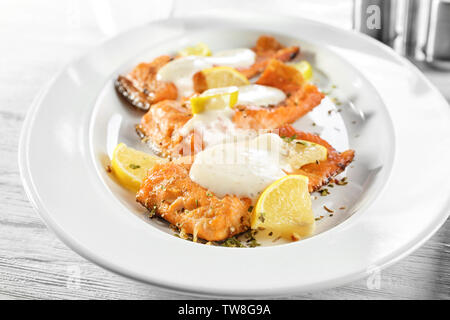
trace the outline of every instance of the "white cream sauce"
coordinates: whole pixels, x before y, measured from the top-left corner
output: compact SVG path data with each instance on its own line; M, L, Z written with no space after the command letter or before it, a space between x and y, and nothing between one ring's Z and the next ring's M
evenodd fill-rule
M245 68L249 67L255 63L255 59L256 55L254 51L245 48L243 49L235 49L223 51L218 52L210 57L206 57L207 60L215 65L220 66L227 66L235 68Z
M174 83L178 90L178 94L179 98L188 96L194 93L192 77L195 73L203 69L210 68L214 66L229 66L235 68L243 68L251 66L255 61L255 54L252 50L243 48L245 49L236 49L219 52L210 57L190 56L179 58L172 61L163 66L158 72L157 79L161 81L170 82Z
M250 105L255 106L266 107L272 105L276 105L286 99L285 93L282 90L272 87L260 85L252 84L251 85L241 86L239 88L238 104L243 105Z
M236 141L248 138L254 137L258 134L252 130L237 129L232 120L234 110L230 108L216 110L212 110L196 114L186 123L180 131L182 136L186 136L193 131L201 135L206 148L207 147L228 141ZM239 89L238 101L237 104L246 105L261 106L276 105L286 98L285 94L280 90L275 88L259 85L249 85L240 87L231 87L207 90L202 95L214 94L217 91L226 92L228 88L231 90Z
M190 178L200 185L212 191L219 197L223 197L228 194L243 197L248 197L255 201L263 190L274 181L286 175L284 170L289 171L290 169L285 151L285 143L278 135L270 133L266 133L253 138L241 140L234 143L222 143L206 149L196 155L194 162L190 170Z
M214 65L205 59L201 57L191 56L187 56L172 61L163 66L158 72L157 79L166 82L170 82L174 83L177 88L179 98L183 97L188 96L194 93L193 86L192 76L197 72L203 69L212 67Z

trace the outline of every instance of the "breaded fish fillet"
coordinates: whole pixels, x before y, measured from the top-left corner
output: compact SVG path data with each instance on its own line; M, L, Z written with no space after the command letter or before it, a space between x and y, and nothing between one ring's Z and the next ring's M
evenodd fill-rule
M217 197L214 193L192 181L189 176L192 157L186 161L174 161L156 166L150 170L142 185L136 197L137 201L148 209L189 234L210 241L219 241L248 230L250 226L251 210L251 200L247 198L242 198L232 195L228 195L222 198ZM328 159L317 164L308 164L289 174L301 174L309 177L309 188L310 192L320 189L332 177L342 172L349 163L353 160L354 154L353 150L348 150L342 153L338 152L325 141L316 135L298 131L288 125L279 130L280 135L309 141L320 144L328 149Z

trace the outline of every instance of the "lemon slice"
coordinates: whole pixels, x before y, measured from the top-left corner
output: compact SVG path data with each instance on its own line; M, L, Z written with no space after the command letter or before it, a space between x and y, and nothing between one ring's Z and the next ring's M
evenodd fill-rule
M178 52L178 55L183 57L185 56L189 56L193 55L198 56L211 56L211 51L207 45L201 42L196 45L191 47L188 47Z
M205 91L201 95L195 96L190 99L191 109L193 114L197 114L205 111L214 110L224 109L228 107L231 108L237 103L239 90L237 87L233 86L231 87L210 89Z
M298 169L307 164L326 160L328 155L328 150L323 146L319 144L304 140L294 140L288 142L288 152L287 161L294 170Z
M215 67L204 69L201 71L205 77L206 83L208 89L225 87L234 86L241 86L249 84L247 77L240 72L235 69L231 67L225 66L221 66L219 67Z
M292 64L296 69L300 71L305 81L309 81L312 78L313 74L313 69L309 62L305 60L304 60L297 63Z
M313 234L315 227L315 220L312 209L311 199L308 190L308 178L302 175L289 175L279 179L266 188L258 200L252 215L251 227L254 229L262 227L273 232L277 235L293 240L298 240Z
M143 152L128 147L123 143L119 143L113 151L113 155L111 163L111 169L121 184L127 188L134 191L138 191L142 182L146 175L148 170L158 163L163 163L168 160L147 154Z

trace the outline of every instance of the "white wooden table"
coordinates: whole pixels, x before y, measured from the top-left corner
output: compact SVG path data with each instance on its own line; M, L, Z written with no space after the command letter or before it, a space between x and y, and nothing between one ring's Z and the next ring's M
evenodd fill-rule
M125 6L119 1L112 1L116 9L108 6L108 1L96 0L94 6L82 0L52 1L48 0L35 1L29 0L1 0L0 5L0 231L0 298L43 299L171 299L191 297L161 290L111 273L83 259L60 242L46 227L27 199L22 186L17 165L17 154L19 134L26 113L33 99L43 85L68 61L119 31L148 20L147 12L152 11L151 20L167 16L172 9L157 1L140 2L142 6ZM380 287L369 289L366 279L337 288L319 292L307 293L287 298L324 299L369 299L450 298L450 222L448 222L424 245L413 254L381 273ZM349 27L349 0L332 8L323 6L330 0L321 0L309 5L306 0L296 4L301 12L314 19L332 16L331 10L343 10L344 14L340 14L341 22L334 20L334 24ZM450 102L450 74L426 69L425 73L438 87ZM121 14L120 25L110 17L116 17ZM72 281L79 273L81 282ZM45 141L41 141L44 149ZM288 4L284 10L289 10Z

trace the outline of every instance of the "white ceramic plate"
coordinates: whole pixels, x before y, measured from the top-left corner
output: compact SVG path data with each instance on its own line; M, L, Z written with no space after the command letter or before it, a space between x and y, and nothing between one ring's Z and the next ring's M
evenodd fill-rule
M382 45L361 35L306 20L237 14L227 14L167 20L132 30L107 42L65 68L46 88L36 100L27 117L20 142L19 163L27 194L45 221L66 244L85 257L112 271L166 288L199 294L227 296L274 296L335 286L364 276L375 268L382 268L411 252L433 234L446 219L449 211L450 115L448 104L431 84L409 63ZM120 142L145 150L136 137L133 127L142 114L128 107L115 93L112 84L117 74L128 71L136 63L199 41L207 42L213 50L252 46L259 34L273 34L285 44L296 43L301 45L303 54L315 66L318 84L325 89L337 85L330 96L337 96L343 104L336 107L329 100L295 124L299 128L318 132L340 150L350 147L356 150L356 160L346 172L350 182L348 186L332 188L330 196L317 199L314 209L317 215L325 215L322 205L335 209L342 206L347 208L319 221L317 235L301 242L254 248L228 248L196 244L172 236L166 225L142 219L143 209L134 203L133 195L121 188L105 170L113 147ZM328 111L334 108L343 110L329 115Z

